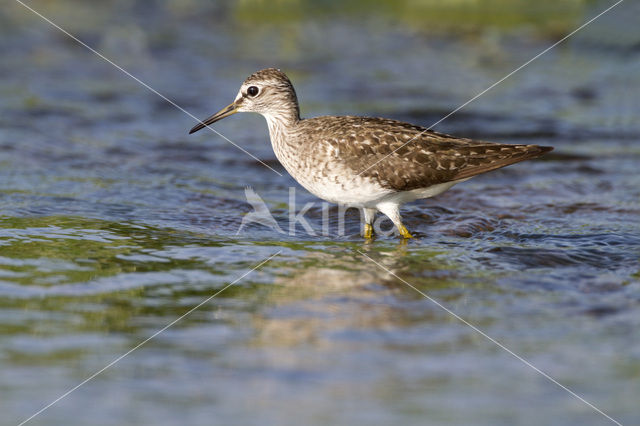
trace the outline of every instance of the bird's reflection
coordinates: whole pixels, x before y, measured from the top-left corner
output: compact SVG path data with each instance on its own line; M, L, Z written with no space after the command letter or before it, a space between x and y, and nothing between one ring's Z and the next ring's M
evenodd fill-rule
M398 276L420 285L436 277L440 285L454 285L455 280L440 273L442 265L438 259L439 253L426 253L422 249L418 255L409 255L410 245L405 241L393 246L384 246L369 243L336 251L320 250L311 251L301 259L298 265L276 279L272 289L262 302L262 307L253 316L256 344L268 346L281 345L295 345L307 342L322 342L328 345L329 336L366 329L378 329L385 330L407 326L415 322L416 314L410 309L413 302L423 303L422 297L398 280Z

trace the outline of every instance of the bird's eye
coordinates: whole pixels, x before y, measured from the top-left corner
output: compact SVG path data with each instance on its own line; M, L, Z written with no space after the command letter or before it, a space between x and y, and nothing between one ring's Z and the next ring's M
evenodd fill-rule
M259 88L256 86L249 86L247 90L247 94L251 97L255 97L259 92Z

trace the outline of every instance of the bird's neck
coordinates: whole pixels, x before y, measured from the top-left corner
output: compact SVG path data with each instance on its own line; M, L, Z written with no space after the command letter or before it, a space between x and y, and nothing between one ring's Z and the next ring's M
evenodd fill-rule
M284 112L263 114L267 122L269 130L271 142L274 147L282 145L293 141L289 137L293 132L300 120L299 114L297 110Z
M289 173L295 176L297 159L300 154L300 141L297 135L300 120L298 113L289 115L277 114L264 114L268 125L271 143L274 153L279 161Z

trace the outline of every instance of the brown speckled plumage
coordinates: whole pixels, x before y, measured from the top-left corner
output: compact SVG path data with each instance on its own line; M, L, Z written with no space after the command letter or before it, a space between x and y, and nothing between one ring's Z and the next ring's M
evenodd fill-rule
M295 90L286 75L277 69L270 68L256 72L245 80L233 104L203 122L208 125L237 111L259 112L266 118L274 151L278 159L292 176L309 191L328 201L363 208L366 225L372 224L375 211L381 211L391 219L405 237L409 236L400 219L398 207L405 202L437 195L455 184L482 173L540 156L554 148L544 146L503 144L460 138L440 133L418 126L390 119L349 116L325 116L301 120ZM194 127L191 133L205 126L201 124Z
M440 133L407 123L388 119L348 116L327 116L303 120L299 122L297 131L306 134L313 134L313 141L310 145L303 144L299 148L312 157L322 157L327 145L332 147L336 153L333 160L343 164L356 174L373 179L385 188L397 191L404 191L422 188L441 183L469 178L476 175L521 161L539 156L553 148L534 145L519 145L503 144L460 138Z

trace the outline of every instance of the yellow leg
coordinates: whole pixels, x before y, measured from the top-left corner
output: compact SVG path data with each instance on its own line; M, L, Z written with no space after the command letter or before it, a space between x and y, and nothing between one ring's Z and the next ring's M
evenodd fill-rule
M364 239L370 240L373 238L374 232L372 224L373 224L377 210L374 208L362 208L362 218L364 222Z
M410 239L414 237L409 233L409 232L406 227L402 224L401 223L398 227L398 230L401 235L404 239Z
M373 235L373 226L370 224L369 223L365 223L364 226L364 238L367 239L372 239Z
M409 239L413 237L402 223L401 221L401 217L399 213L399 204L392 202L384 202L376 205L376 208L390 219L396 227L401 236L405 239Z

